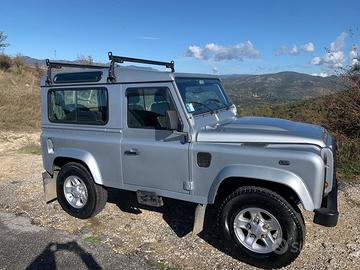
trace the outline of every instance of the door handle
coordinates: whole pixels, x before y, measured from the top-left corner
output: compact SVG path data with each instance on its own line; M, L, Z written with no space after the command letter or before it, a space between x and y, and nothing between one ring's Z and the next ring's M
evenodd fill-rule
M123 153L126 155L130 155L134 156L135 155L139 155L138 150L134 148L129 149L131 150L127 150Z

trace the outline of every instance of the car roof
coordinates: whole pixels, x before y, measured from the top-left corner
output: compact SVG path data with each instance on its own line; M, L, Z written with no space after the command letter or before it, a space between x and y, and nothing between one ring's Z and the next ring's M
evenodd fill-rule
M130 83L159 82L174 81L176 77L197 78L210 78L219 79L219 76L207 74L184 73L164 71L160 71L155 69L138 67L132 67L116 66L114 70L116 81L116 83ZM104 66L104 68L94 69L88 70L90 69L67 68L59 70L54 69L52 74L52 78L58 74L65 73L74 73L94 71L103 71L102 79L95 84L106 84L109 70L109 66ZM46 76L44 76L41 81L41 85L45 87ZM66 83L62 83L61 85L66 85ZM72 85L77 83L68 83ZM53 86L59 85L55 83Z

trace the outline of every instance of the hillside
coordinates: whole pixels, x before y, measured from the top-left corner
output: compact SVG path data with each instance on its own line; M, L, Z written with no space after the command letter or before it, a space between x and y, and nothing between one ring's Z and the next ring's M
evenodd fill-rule
M267 103L278 104L300 100L304 100L334 93L339 91L344 90L344 85L340 79L336 76L324 77L326 78L294 72L279 72L281 73L258 75L232 75L222 76L224 86L232 100L237 104L242 105Z
M333 111L334 106L339 108L342 107L342 111L346 111L345 105L342 105L340 101L345 101L349 91L344 91L346 92L337 93L327 96L310 99L310 100L294 102L286 104L278 105L263 104L260 106L250 107L252 106L238 106L238 111L241 116L246 116L250 115L280 118L310 123L320 125L324 127L336 138L338 150L337 161L338 175L339 179L351 181L356 180L360 180L360 137L356 134L359 132L360 128L356 120L352 124L352 129L355 131L353 135L345 134L340 125L341 121L340 120L341 115Z
M19 65L13 65L9 70L5 71L0 69L0 130L38 130L40 127L40 97L39 80L43 70L29 67L22 63Z

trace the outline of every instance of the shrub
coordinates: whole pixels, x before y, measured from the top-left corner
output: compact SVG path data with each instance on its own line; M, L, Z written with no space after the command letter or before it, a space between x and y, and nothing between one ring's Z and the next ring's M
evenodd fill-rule
M355 67L350 70L345 72L342 76L347 85L347 90L339 95L336 95L331 98L328 106L327 113L329 124L330 129L338 133L345 135L350 138L360 138L360 70Z
M25 65L22 55L18 54L17 56L13 58L13 63L15 67L17 72L20 73L22 73L25 67Z
M0 70L2 70L6 71L11 68L12 64L12 61L10 57L4 54L0 54Z

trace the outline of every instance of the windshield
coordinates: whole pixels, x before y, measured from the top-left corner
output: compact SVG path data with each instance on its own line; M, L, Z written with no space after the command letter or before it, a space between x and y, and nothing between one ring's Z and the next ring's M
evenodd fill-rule
M229 99L225 93L219 80L217 79L208 79L186 78L176 78L175 80L178 88L180 92L182 98L188 112L194 114L199 114L208 112L212 112L218 110L230 107L232 104Z

